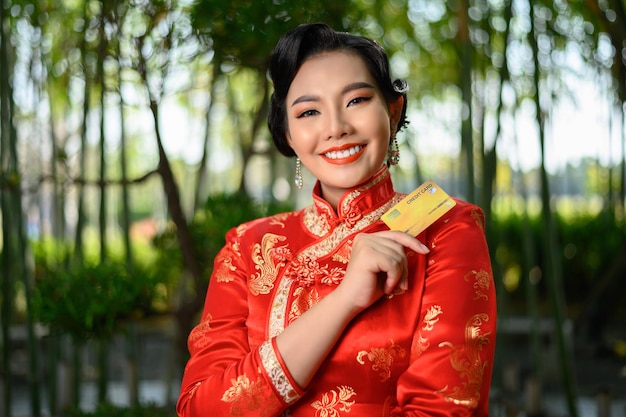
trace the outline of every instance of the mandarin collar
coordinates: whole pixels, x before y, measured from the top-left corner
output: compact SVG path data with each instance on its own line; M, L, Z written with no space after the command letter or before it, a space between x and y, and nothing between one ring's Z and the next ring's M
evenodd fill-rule
M314 187L312 193L314 205L313 206L316 216L325 223L332 227L344 222L350 228L367 213L375 210L390 200L395 194L390 173L385 164L379 171L366 182L347 192L340 198L336 212L328 202L321 197L321 185L318 179Z

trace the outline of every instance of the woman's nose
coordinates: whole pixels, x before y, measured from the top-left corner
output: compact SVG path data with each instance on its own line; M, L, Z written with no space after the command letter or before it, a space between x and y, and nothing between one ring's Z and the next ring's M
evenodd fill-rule
M328 122L327 131L326 135L327 139L339 139L350 134L350 132L352 129L351 125L349 121L342 112L336 111L329 115Z

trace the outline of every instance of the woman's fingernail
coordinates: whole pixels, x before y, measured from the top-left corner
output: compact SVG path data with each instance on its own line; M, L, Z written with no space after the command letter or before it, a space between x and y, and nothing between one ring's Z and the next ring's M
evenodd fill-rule
M420 246L424 251L429 252L430 252L429 248L424 244L420 242L420 244L419 242Z

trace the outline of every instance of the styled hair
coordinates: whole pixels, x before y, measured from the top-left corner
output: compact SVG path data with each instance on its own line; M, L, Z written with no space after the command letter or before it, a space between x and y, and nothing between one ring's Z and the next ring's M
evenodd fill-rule
M321 53L339 51L354 53L361 57L369 71L375 80L383 96L388 104L395 101L400 97L404 98L400 118L396 128L396 133L408 123L406 119L406 93L408 86L405 80L391 80L388 57L383 48L377 43L369 38L336 31L327 25L322 23L301 25L285 33L278 42L270 58L269 74L274 86L267 119L269 129L276 147L284 156L296 156L286 138L287 122L286 99L290 87L295 76L302 64L308 59Z

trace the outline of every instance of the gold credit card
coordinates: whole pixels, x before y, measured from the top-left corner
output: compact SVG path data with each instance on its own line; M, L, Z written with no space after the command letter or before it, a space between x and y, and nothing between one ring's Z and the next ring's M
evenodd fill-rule
M403 231L415 237L457 204L442 188L432 181L426 181L403 199L388 211L381 217L385 224L392 230L398 230Z

